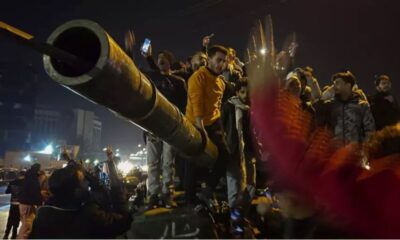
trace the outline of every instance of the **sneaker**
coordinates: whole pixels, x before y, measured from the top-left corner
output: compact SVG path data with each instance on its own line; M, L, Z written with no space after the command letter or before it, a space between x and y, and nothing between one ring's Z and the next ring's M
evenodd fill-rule
M149 201L147 205L147 209L151 209L158 208L159 206L159 200L158 196L154 194L153 196L152 194L149 198Z
M173 200L171 195L169 194L164 194L161 199L162 203L162 205L166 208L170 209L171 208L176 208L177 206L176 202Z
M232 235L237 237L242 237L244 233L244 220L242 214L242 212L240 208L233 208L231 211L230 215L231 225L231 231Z

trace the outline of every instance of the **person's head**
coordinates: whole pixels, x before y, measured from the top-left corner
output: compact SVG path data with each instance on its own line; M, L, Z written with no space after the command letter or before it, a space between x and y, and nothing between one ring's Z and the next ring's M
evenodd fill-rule
M308 79L312 79L313 77L313 69L309 66L307 66L303 68L304 74L307 80Z
M182 71L186 70L185 67L184 63L183 62L179 62L177 61L175 62L174 62L171 68L171 70L176 71Z
M191 59L191 67L193 71L197 71L201 66L206 66L207 64L207 55L205 53L201 52L196 52Z
M234 61L236 57L236 51L232 48L228 48L227 61L230 63Z
M249 103L248 88L248 82L247 78L243 78L239 80L235 87L236 92L236 96L239 98L242 103L247 104Z
M303 93L307 85L307 80L305 72L302 68L296 68L295 70L297 77L297 78L300 82L301 89L301 93Z
M162 50L164 51L159 52L157 62L157 64L161 72L166 72L170 71L175 60L174 55L170 52L166 50Z
M185 68L188 70L191 69L191 62L192 56L191 56L189 57L188 57L184 63L185 64Z
M221 74L224 68L225 62L226 64L228 51L225 47L219 45L215 45L211 47L210 47L208 51L208 66L211 70L217 74Z
M30 169L30 170L39 174L40 168L41 170L41 165L38 163L36 163L32 165Z
M375 83L377 91L383 93L390 93L392 84L390 79L389 76L385 75L381 75L377 77Z
M301 93L301 83L297 76L291 76L287 81L285 86L285 90L286 90L291 94L297 97L300 97Z
M66 166L66 167L54 171L50 177L48 183L50 192L57 198L67 200L82 201L84 197L88 190L85 186L84 183L85 178L84 174L82 170L73 166Z
M351 95L354 84L355 86L356 81L355 77L351 72L347 71L348 72L341 72L337 73L332 76L332 80L334 84L335 94L343 96L347 96Z

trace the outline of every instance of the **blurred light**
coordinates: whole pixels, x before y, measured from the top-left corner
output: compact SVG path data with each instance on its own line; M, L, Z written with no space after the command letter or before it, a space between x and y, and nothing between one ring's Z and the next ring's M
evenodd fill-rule
M121 150L117 149L116 148L116 152L119 152Z
M118 153L116 153L115 156L118 157L121 155Z
M95 166L96 165L100 162L99 161L97 158L94 162Z
M91 163L90 162L90 159L86 159L85 162L87 164Z
M130 156L134 156L136 154L131 153Z
M107 149L108 148L103 148L103 151L106 151Z
M68 165L66 164L64 164L63 163L62 168L64 168Z
M31 161L31 157L28 153L27 157L26 155L23 160L26 161L30 162Z
M263 55L265 55L267 52L266 48L262 48L261 50L260 48L260 53Z
M138 144L139 149L142 145L140 144Z
M148 165L144 165L141 167L142 171L146 171L147 173L148 169Z
M40 150L39 153L46 154L52 154L54 150L52 144L50 144L46 146L45 149L44 148L41 152Z
M123 161L125 162L120 162L117 166L118 170L125 176L126 175L134 168L133 164L127 161Z

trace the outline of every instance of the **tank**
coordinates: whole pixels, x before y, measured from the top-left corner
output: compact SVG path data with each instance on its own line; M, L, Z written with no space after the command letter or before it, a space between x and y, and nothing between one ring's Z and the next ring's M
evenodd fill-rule
M132 60L100 25L90 20L73 20L63 24L53 31L47 40L47 44L72 54L90 64L75 65L73 66L48 55L43 56L44 67L50 78L68 89L90 101L105 107L117 115L160 138L174 147L186 159L192 161L201 166L211 167L217 158L218 152L216 147L208 138L206 134L189 122L176 106L169 102L156 88L152 82L138 68Z

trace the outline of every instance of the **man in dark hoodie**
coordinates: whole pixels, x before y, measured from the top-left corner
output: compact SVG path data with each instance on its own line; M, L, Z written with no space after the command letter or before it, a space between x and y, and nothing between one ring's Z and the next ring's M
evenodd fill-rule
M319 124L326 125L331 130L338 141L339 145L345 145L349 143L361 143L367 138L369 133L375 131L375 123L368 102L361 99L360 95L352 90L356 82L355 76L348 71L346 72L340 72L333 75L332 80L334 84L335 94L335 98L327 101L317 107L317 121Z
M42 201L41 190L39 179L40 164L36 163L31 166L31 168L25 173L25 180L21 190L19 201L20 203L19 207L21 222L22 224L18 235L18 239L27 239L32 229L32 223L35 218L36 214L36 210L38 206L42 205Z
M12 234L11 238L16 240L17 235L17 231L19 224L20 220L19 205L19 196L21 188L23 184L24 179L24 175L25 173L21 171L18 175L17 179L13 180L14 181L10 182L5 192L7 194L11 194L10 205L9 213L5 232L3 239L8 239L9 234L12 229Z

